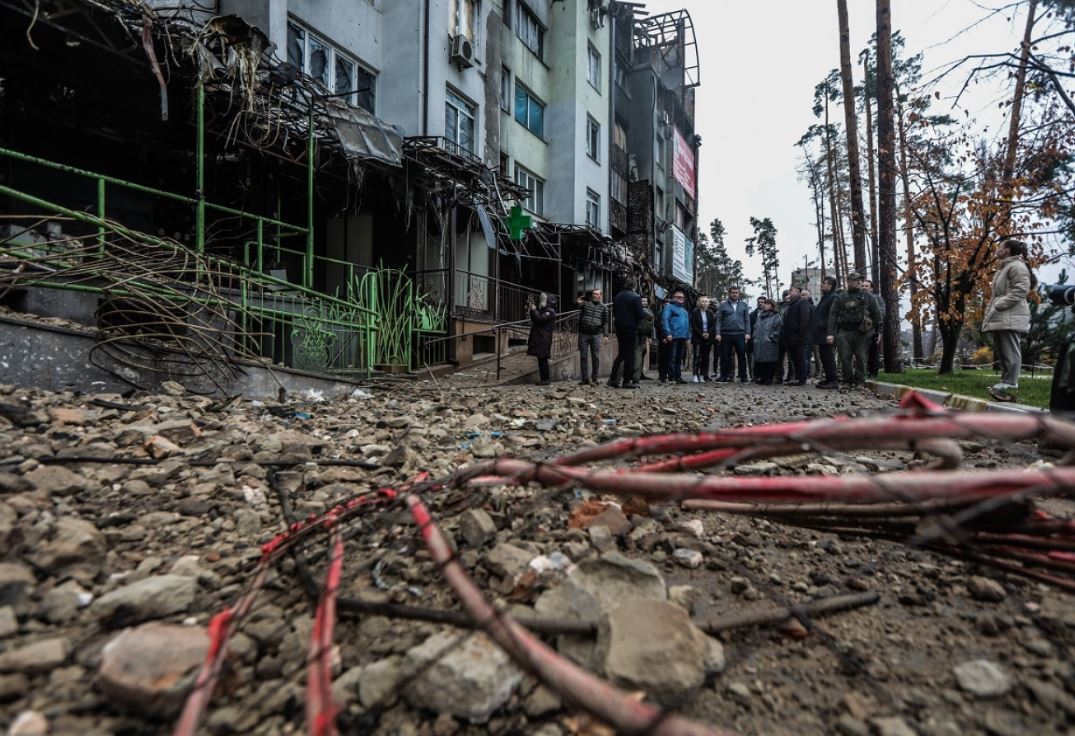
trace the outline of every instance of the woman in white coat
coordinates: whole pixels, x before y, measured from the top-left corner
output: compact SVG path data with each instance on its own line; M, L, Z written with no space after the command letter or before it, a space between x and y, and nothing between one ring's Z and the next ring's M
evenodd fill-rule
M1002 374L1000 382L991 387L990 394L999 401L1013 401L1012 392L1017 389L1021 365L1021 336L1029 331L1030 313L1027 297L1034 285L1032 276L1024 260L1027 245L1021 241L1010 239L1000 244L999 253L1001 264L992 284L992 298L986 310L981 331L993 333Z

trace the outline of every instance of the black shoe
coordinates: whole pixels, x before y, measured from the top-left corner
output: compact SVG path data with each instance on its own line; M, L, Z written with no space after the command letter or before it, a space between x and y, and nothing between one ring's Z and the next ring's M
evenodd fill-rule
M620 386L621 385L610 382L606 383L606 386L616 389L620 388Z
M546 386L551 385L551 381L549 380L542 380L537 383L537 385L542 386Z
M640 380L653 380L652 377L651 377L647 375L641 375L640 378Z
M625 384L621 387L624 389L640 389L640 384L636 383L628 383L630 384Z
M817 384L817 388L822 389L839 389L839 384L834 381L832 382L825 382Z
M682 378L678 378L673 380L673 382L677 384L685 384L690 383Z
M740 378L740 383L745 384L750 383L750 380L746 378Z
M777 378L773 380L772 383L778 384L778 385L783 383L783 379L781 378Z
M795 381L790 383L790 385L797 386L803 386L807 385L805 380L800 380L802 381Z
M585 386L590 384L591 382L587 380L583 380L579 381L579 386Z

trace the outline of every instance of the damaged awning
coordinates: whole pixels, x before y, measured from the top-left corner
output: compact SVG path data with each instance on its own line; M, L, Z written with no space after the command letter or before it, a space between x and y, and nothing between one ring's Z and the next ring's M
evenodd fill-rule
M394 127L362 108L336 103L328 106L327 112L334 128L335 135L346 158L361 160L376 160L395 166L402 166L403 138Z

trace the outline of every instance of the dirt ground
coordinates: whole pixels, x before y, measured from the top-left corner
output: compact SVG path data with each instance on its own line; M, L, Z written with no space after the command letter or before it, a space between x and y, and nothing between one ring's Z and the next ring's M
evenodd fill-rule
M298 519L382 486L394 486L425 470L441 478L476 460L512 456L544 460L616 437L893 411L894 403L867 393L733 384L663 385L648 381L638 392L574 385L487 387L427 382L382 388L321 402L316 394L268 404L188 396L177 385L163 395L75 396L0 386L0 618L0 726L15 734L170 734L183 696L209 644L201 633L213 615L235 603L253 579L261 544L285 529L283 498ZM619 509L621 501L579 489L497 488L429 495L432 513L457 545L459 558L491 600L526 614L580 570L612 565L685 609L697 625L734 613L852 593L877 592L876 604L778 626L734 628L717 634L723 661L706 660L704 681L663 698L684 715L739 734L1075 734L1072 598L1050 587L895 542L800 528L764 519L659 506ZM344 526L345 559L332 664L341 733L414 734L601 734L568 702L519 672L482 636L441 624L377 614L376 604L457 610L456 600L422 546L407 510L398 504L372 508ZM226 670L208 710L202 734L305 732L304 702L309 636L329 549L325 535L313 536L272 570L254 608L229 646ZM852 457L793 456L758 471L767 474L833 474L914 469L922 464L908 452L854 453ZM1030 444L998 444L962 441L965 468L1025 467L1052 458ZM611 541L573 523L585 505L610 512ZM1042 503L1053 513L1071 519L1071 502L1055 498ZM421 652L443 638L450 646L430 659ZM683 564L681 549L702 554L696 568ZM132 630L143 638L113 643Z

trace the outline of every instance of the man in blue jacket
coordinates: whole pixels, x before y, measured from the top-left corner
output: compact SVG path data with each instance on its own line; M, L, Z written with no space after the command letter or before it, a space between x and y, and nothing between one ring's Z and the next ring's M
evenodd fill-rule
M637 282L630 278L623 289L613 300L613 318L618 346L618 352L612 368L612 376L616 375L622 363L623 389L639 389L641 384L634 382L635 353L638 337L639 324L646 318L647 314L637 289ZM607 385L613 388L620 388L611 378Z
M665 343L670 345L668 373L668 381L683 384L687 383L681 376L681 366L686 344L690 336L690 318L685 306L685 293L681 290L676 290L673 294L673 299L666 307L662 313L661 320Z
M750 330L750 310L748 305L740 299L740 290L735 286L728 288L728 298L718 307L716 325L716 340L721 349L720 382L730 382L734 380L731 359L733 350L735 351L740 382L748 383L746 353L746 343L751 339Z

